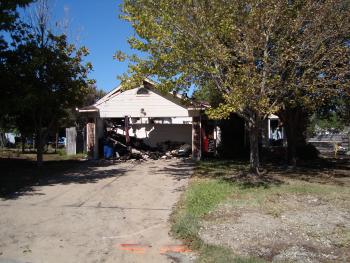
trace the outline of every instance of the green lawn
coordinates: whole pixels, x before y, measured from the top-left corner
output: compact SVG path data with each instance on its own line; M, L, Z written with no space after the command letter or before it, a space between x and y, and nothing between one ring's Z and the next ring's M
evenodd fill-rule
M1 149L0 152L0 158L7 159L15 159L26 160L35 161L36 159L36 153L33 151L28 151L28 150L24 153L19 149ZM53 149L51 149L46 153L44 153L43 157L44 161L50 161L71 160L76 160L84 158L86 158L86 154L67 155L65 151L65 149L58 149L55 153Z

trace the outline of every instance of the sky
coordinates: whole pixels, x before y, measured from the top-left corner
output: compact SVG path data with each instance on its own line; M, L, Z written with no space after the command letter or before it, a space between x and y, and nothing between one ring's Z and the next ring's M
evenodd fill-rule
M69 26L68 35L73 43L79 46L85 46L89 49L90 54L87 58L93 65L93 71L89 77L96 80L97 88L109 91L117 87L120 81L116 77L127 71L127 62L119 62L112 57L118 49L128 54L133 53L129 47L126 39L134 34L133 29L129 23L118 18L120 11L119 5L122 0L51 0L52 15L52 19L56 21L62 21L67 18Z
M117 51L121 51L129 55L136 54L144 56L141 52L130 49L127 39L136 34L130 23L119 18L122 0L48 0L50 5L51 13L51 25L53 28L57 21L61 23L68 20L68 32L64 31L68 36L69 41L77 46L84 46L88 48L90 52L89 56L86 58L86 62L92 62L93 69L88 78L96 80L97 88L108 92L117 87L121 83L117 77L128 71L128 61L120 62L112 58ZM21 16L29 17L35 3L20 11ZM187 95L191 96L195 87L192 85Z

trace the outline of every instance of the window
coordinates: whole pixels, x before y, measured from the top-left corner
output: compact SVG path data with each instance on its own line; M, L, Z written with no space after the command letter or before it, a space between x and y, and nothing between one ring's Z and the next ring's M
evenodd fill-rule
M283 145L284 133L283 127L281 121L280 123L279 119L269 119L268 122L268 129L269 133L268 138L269 136L269 142L270 146L281 146Z
M139 95L149 95L149 90L143 87L138 89L136 94Z

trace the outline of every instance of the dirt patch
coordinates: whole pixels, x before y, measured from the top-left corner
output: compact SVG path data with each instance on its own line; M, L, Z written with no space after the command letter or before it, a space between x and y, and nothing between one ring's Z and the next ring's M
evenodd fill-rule
M350 156L344 156L341 158L324 158L318 159L314 161L309 161L298 167L290 167L286 169L283 167L267 167L270 168L270 175L279 177L282 176L282 179L288 178L306 181L306 182L324 184L329 184L343 186L350 186Z
M231 248L236 255L243 256L256 256L271 261L314 262L350 262L350 203L346 200L329 200L316 195L307 195L287 194L285 195L274 195L263 206L258 206L223 204L216 210L208 214L202 222L202 226L199 234L205 243L223 246Z

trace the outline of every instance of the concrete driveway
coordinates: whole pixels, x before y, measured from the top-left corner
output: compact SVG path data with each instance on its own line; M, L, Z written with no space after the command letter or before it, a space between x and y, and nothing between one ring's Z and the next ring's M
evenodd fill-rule
M85 164L76 170L57 178L53 178L14 199L0 200L0 262L133 262L170 262L189 261L188 253L179 241L172 239L168 234L170 227L168 222L169 216L180 195L187 183L188 176L192 173L192 167L190 163L177 160L159 160L140 163L136 162L119 163L106 166L92 166Z

